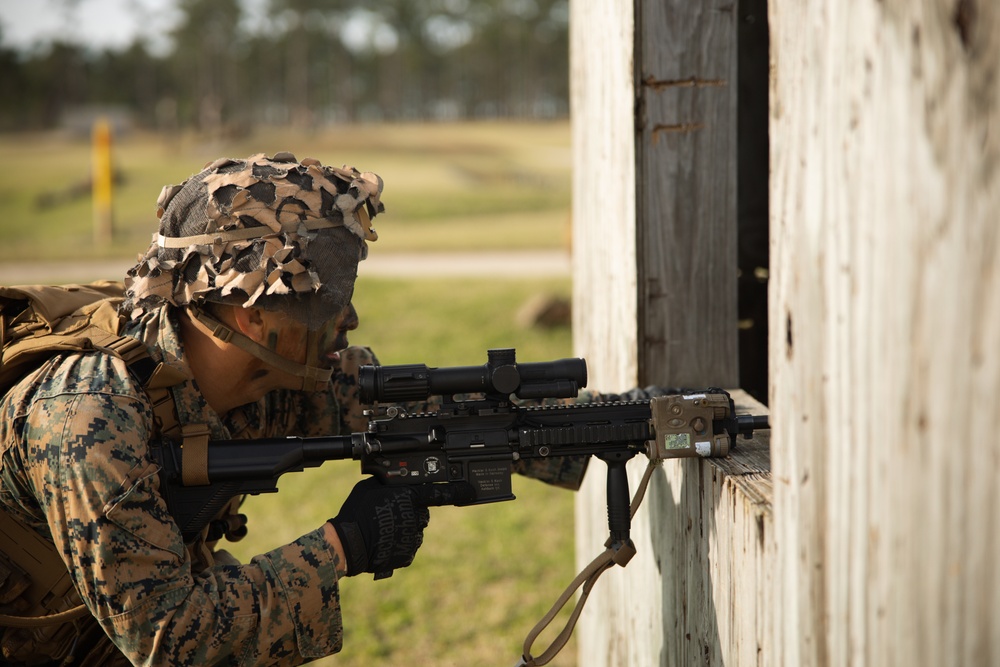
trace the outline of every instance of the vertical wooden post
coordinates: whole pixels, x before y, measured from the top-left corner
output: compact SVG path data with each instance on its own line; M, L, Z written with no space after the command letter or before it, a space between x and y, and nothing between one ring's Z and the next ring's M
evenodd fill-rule
M637 293L635 137L633 55L633 0L597 0L570 5L571 124L573 155L573 324L575 353L587 359L591 386L620 390L638 384L638 297ZM614 572L605 574L593 592L576 631L581 664L605 665L608 647L616 643L621 629L607 620L607 613L615 603L612 578L621 574ZM579 568L600 551L607 534L605 489L606 467L596 460L576 501L576 558Z
M636 132L638 209L637 232L639 316L639 382L689 386L738 386L739 378L736 319L737 306L736 143L737 63L736 3L721 8L707 2L643 0L637 3L638 13L635 35L639 45L634 61L636 84Z
M94 241L97 246L107 246L113 241L113 170L111 149L112 145L112 133L109 121L101 116L95 122L92 129L92 186Z
M635 141L632 0L600 0L571 6L571 125L573 156L573 259L574 293L573 323L576 352L587 358L592 386L621 390L638 384L638 312L636 234L636 154Z
M706 2L598 0L571 4L571 107L574 155L574 336L576 352L588 359L592 387L614 392L645 384L733 387L738 383L736 304L736 20L736 6L715 7ZM655 474L646 503L633 523L632 537L639 552L626 569L616 568L604 576L593 591L578 632L582 664L645 667L757 655L766 633L758 623L759 597L755 588L763 576L764 527L769 513L767 501L750 497L738 478L751 468L724 470L709 462L689 460L668 462ZM577 559L581 567L600 551L607 534L604 465L595 460L577 504ZM735 621L724 604L744 599L753 611ZM629 464L630 485L634 490L647 460L641 455ZM752 475L767 478L765 449L763 466L752 467Z
M952 1L832 3L824 0L781 0L772 6L771 164L772 172L770 361L776 556L772 664L799 667L835 665L1000 665L1000 444L996 423L1000 408L1000 12L996 2Z

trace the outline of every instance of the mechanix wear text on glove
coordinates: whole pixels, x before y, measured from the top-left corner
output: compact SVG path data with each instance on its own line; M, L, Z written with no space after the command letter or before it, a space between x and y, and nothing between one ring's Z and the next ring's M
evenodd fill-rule
M410 566L422 542L424 529L429 523L429 510L418 501L416 492L410 488L385 487L372 477L358 483L345 501L337 517L330 520L340 537L346 557L348 577L365 572L373 572L376 579L391 576L393 569Z
M422 542L423 532L429 521L428 507L467 504L474 500L474 489L467 482L455 482L398 487L382 485L374 476L358 483L345 501L338 515L330 521L340 538L347 562L347 575L352 576L365 572L374 573L376 579L390 577L394 569L410 566Z

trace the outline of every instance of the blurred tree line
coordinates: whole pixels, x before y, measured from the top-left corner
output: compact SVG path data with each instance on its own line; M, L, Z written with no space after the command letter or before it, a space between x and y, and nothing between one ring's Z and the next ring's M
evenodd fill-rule
M134 122L144 127L169 130L192 127L206 132L269 124L289 124L306 128L334 122L515 117L556 117L568 114L568 0L384 0L374 3L351 0L266 0L266 22L250 26L243 0L176 0L181 19L169 32L172 49L157 56L141 38L124 50L95 50L66 41L29 53L15 52L0 39L0 130L54 127L72 110L96 106L127 108Z

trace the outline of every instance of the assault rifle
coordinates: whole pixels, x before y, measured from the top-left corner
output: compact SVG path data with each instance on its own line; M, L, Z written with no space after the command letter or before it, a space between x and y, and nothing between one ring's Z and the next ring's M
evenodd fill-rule
M234 496L276 492L279 476L338 459L359 459L362 471L389 485L413 485L421 497L432 498L439 484L460 483L467 492L453 504L466 505L512 500L512 463L521 460L594 456L607 463L607 504L610 536L605 551L584 568L542 620L527 635L519 667L546 665L566 644L589 593L599 575L614 565L626 565L636 551L630 538L631 515L641 499L654 466L665 458L726 456L740 434L750 438L754 430L768 428L767 416L737 415L732 397L722 389L671 394L638 401L545 404L538 399L572 399L588 381L584 359L567 359L538 363L516 363L514 349L490 350L484 366L429 368L425 365L365 366L359 371L360 402L371 406L367 432L339 436L213 441L198 455L197 476L204 484L184 486L185 451L177 444L165 443L158 450L168 505L187 542L196 537ZM539 657L532 656L531 645L579 587L582 592L566 627ZM651 459L634 501L630 502L626 463L641 452ZM433 397L441 399L436 411L407 412L405 403L424 402ZM375 579L391 576L390 571L375 573Z
M547 405L523 405L512 399L572 399L587 382L586 362L580 358L537 363L516 363L514 349L490 350L484 366L429 368L424 365L362 366L359 379L361 403L371 405L368 432L334 436L212 441L207 446L207 484L183 485L184 450L176 444L164 444L159 455L168 505L186 540L194 539L233 496L276 492L278 477L332 460L353 459L361 461L361 471L391 485L430 485L449 482L467 482L472 492L455 504L466 505L511 500L511 464L517 460L573 456L596 456L607 464L608 519L612 545L630 547L629 491L625 463L641 451L656 461L668 458L726 456L739 433L750 438L754 429L767 428L767 417L737 415L731 395L721 389L662 396L645 401ZM402 405L436 396L443 400L437 410L410 414Z

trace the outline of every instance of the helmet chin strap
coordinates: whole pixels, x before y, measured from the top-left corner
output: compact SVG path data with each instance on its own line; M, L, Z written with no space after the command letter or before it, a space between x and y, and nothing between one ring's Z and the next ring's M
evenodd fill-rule
M232 344L269 365L295 377L301 378L301 384L298 389L302 391L321 391L330 382L333 370L292 361L280 355L243 334L234 330L199 307L189 305L189 310L194 317L211 331L213 336L227 343ZM308 331L307 349L313 349L318 332Z

